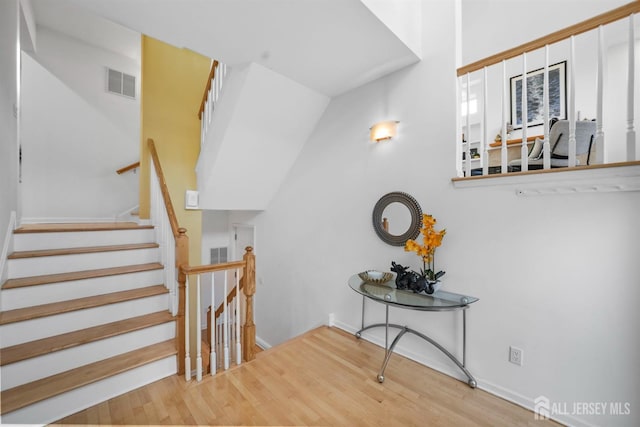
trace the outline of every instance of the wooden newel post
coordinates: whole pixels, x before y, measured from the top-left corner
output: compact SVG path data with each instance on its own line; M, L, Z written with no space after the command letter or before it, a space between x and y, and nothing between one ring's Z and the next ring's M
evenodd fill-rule
M178 307L176 329L176 346L178 350L178 374L181 375L185 373L185 358L186 354L185 345L185 317L186 295L186 276L180 267L189 265L189 240L185 228L179 228L176 240L176 255L175 253L176 266L178 269Z
M244 275L244 292L246 299L246 316L243 328L243 354L245 361L249 361L255 359L255 341L256 335L253 311L253 296L256 290L255 263L255 257L252 246L247 246L245 254L243 258L246 263Z

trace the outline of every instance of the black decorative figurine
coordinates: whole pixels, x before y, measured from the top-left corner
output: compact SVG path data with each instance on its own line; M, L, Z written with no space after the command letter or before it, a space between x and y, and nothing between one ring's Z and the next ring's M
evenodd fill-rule
M409 267L405 267L392 261L391 271L396 272L396 285L397 289L407 289L414 290L419 277L414 271L407 271Z

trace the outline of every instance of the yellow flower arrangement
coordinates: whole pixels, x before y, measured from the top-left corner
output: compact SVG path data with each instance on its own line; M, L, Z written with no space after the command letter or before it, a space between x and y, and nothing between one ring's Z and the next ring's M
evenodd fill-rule
M435 272L435 252L437 247L441 246L443 237L446 233L446 229L435 231L436 219L431 215L423 214L422 222L423 226L420 231L423 236L423 244L421 245L415 241L410 239L405 244L405 251L412 251L422 258L423 262L423 266L422 275L433 282L445 274L444 271Z

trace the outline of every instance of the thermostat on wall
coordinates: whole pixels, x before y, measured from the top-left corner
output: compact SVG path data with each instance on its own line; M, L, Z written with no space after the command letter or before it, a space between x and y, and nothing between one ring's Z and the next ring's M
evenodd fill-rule
M185 199L185 209L198 209L199 205L199 195L198 191L192 190L186 190Z

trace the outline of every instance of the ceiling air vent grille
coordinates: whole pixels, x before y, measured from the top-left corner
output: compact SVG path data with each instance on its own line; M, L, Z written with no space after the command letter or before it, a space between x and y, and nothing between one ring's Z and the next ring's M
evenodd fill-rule
M125 96L131 98L135 98L136 89L135 88L135 76L129 75L125 73L115 70L107 68L107 88L108 92L109 92Z

